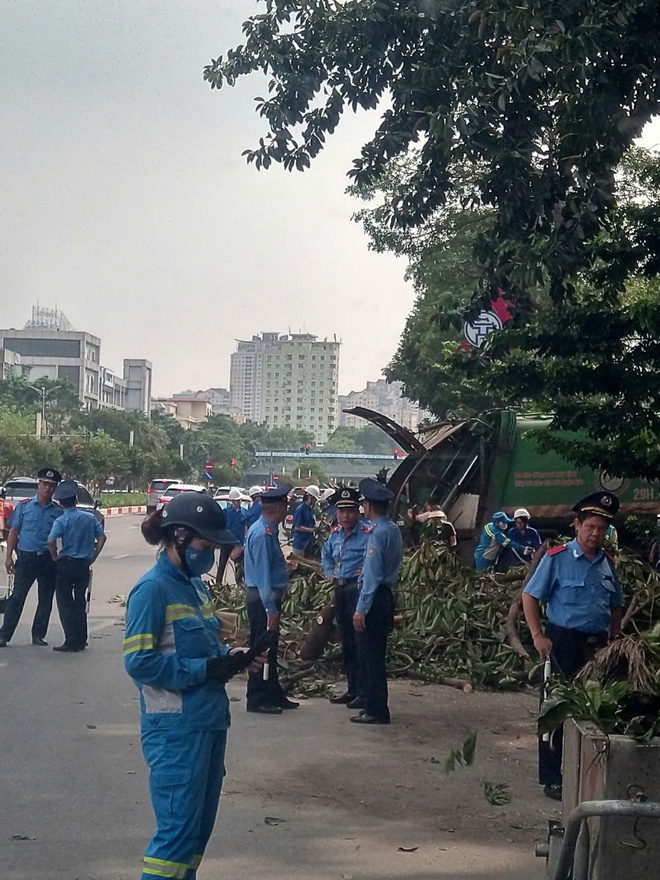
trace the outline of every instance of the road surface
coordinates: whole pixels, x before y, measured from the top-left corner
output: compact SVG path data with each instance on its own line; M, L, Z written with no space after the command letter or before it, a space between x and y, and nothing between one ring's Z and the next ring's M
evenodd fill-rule
M216 830L198 879L267 877L271 880L506 880L541 880L544 866L533 854L534 842L543 839L552 804L541 796L534 781L535 745L531 715L533 698L499 694L466 695L449 689L401 682L393 683L393 725L388 728L361 728L348 724L346 708L318 699L305 702L298 711L275 718L245 714L243 680L230 683L233 717L227 760L227 776ZM10 646L0 651L0 877L4 880L137 880L143 851L153 829L147 775L139 745L137 692L122 667L123 606L117 601L152 563L156 552L141 540L138 515L107 519L108 543L95 568L89 649L82 654L57 654L28 643L35 596L29 598L24 617ZM444 758L473 729L480 730L476 765L448 776L443 771ZM514 799L508 807L489 807L482 794L484 780L510 783ZM62 641L56 610L47 636L51 646Z

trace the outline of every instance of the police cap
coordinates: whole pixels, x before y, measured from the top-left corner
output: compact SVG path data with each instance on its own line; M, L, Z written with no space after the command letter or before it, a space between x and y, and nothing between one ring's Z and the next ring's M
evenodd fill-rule
M367 501L379 504L386 504L394 498L394 493L377 480L370 478L365 478L360 481L359 486L359 491L363 499Z
M61 473L54 468L47 466L45 466L37 471L37 479L58 484L62 479Z
M341 488L334 492L334 494L328 499L330 504L333 504L337 509L348 508L359 508L360 502L360 494L356 488Z
M78 488L77 483L73 480L63 480L57 487L53 495L53 500L62 501L70 500L77 497L77 492Z
M271 487L262 492L261 499L262 504L266 504L280 502L287 499L288 494L292 491L293 487L291 484L286 483L282 483L275 487Z
M572 510L577 513L589 513L611 519L618 512L620 505L619 499L613 493L604 491L593 493L579 501L573 506Z

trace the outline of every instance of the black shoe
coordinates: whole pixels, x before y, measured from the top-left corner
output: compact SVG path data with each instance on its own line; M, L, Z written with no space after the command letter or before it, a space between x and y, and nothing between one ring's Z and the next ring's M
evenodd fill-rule
M328 701L333 704L349 704L357 698L355 694L346 691L341 694L330 696Z
M39 646L48 646L48 642L41 638L36 637L32 637L32 645Z
M56 652L63 652L76 653L83 649L67 645L66 643L59 646L54 646L52 650Z
M560 801L562 800L563 792L562 785L554 784L549 785L545 785L543 789L544 795L554 800Z
M357 696L350 702L346 703L347 708L361 710L366 708L366 704L365 700L361 697Z
M283 710L280 706L268 705L263 705L259 706L248 706L247 709L248 712L272 715L277 715L281 714Z
M5 647L8 645L8 640L7 640L4 638L0 637L0 648Z
M380 725L390 725L390 718L388 717L379 718L369 715L365 712L361 712L359 715L353 716L349 719L353 723L359 724Z
M284 710L291 710L299 708L300 704L299 702L291 700L285 697L279 702L279 707Z

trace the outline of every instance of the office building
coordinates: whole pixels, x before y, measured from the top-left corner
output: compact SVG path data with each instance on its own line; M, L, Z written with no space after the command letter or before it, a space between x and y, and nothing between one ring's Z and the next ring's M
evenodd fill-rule
M231 406L242 413L247 420L264 424L271 428L284 427L312 432L318 445L323 445L338 426L338 378L340 342L336 338L319 340L315 335L304 333L283 335L271 332L265 332L244 341L239 339L236 352L231 355L230 384Z
M65 379L73 385L83 406L88 409L109 408L132 410L149 414L151 398L152 364L145 359L128 359L123 361L123 374L119 376L101 364L101 339L87 332L74 330L65 315L59 310L33 306L32 316L23 329L0 329L0 349L14 354L18 359L13 372L19 373L29 381L34 382L41 378Z
M387 416L400 425L412 431L417 431L420 422L425 418L429 418L430 414L420 408L418 404L402 395L402 382L396 382L389 383L385 379L380 379L374 382L367 382L365 389L358 391L351 391L348 395L344 395L339 398L340 413L340 426L359 428L369 423L363 419L344 411L359 406L374 410Z

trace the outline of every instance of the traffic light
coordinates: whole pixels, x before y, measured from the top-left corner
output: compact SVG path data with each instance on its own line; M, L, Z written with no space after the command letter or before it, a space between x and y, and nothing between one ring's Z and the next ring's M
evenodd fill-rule
M305 454L308 455L310 454L310 444L306 444L305 447Z
M395 448L393 451L393 459L396 460L397 460L399 456L399 452L398 449Z
M232 458L230 462L231 467L236 467L237 463L236 459Z

